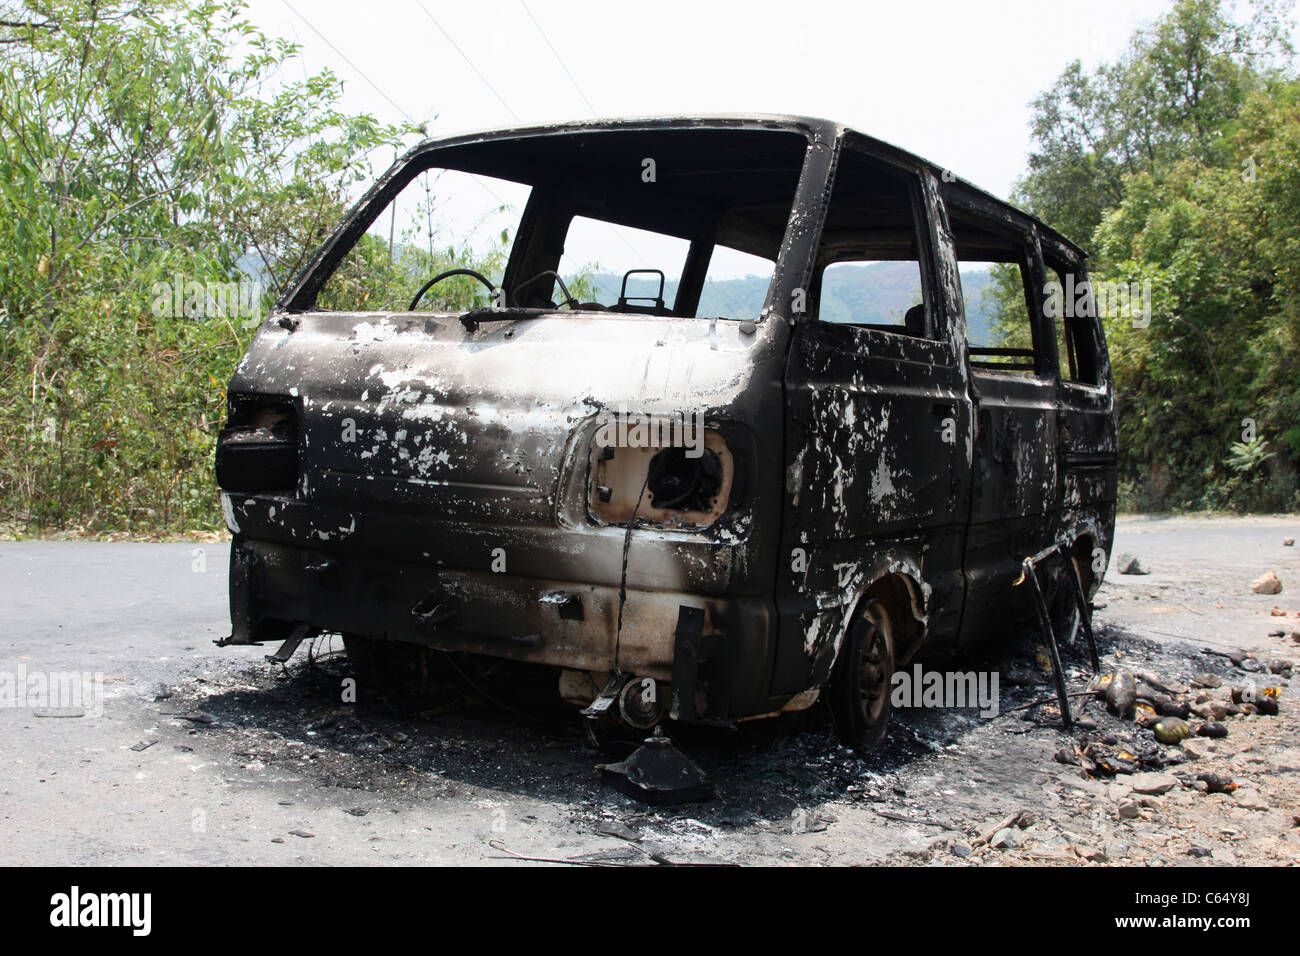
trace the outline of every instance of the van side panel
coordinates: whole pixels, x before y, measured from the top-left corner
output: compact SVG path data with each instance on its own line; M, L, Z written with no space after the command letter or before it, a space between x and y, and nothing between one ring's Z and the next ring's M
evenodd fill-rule
M890 575L912 582L909 606L893 610L911 621L898 621L897 659L907 661L928 629L941 636L954 631L960 617L964 587L960 569L969 496L970 399L954 339L953 315L933 258L932 207L920 178L911 173L919 234L928 335L907 334L864 325L822 321L814 311L796 325L786 372L786 452L785 513L778 564L777 604L781 619L773 693L790 693L821 684L830 673L844 628L866 588ZM821 270L838 255L834 240L824 234L809 301L819 301ZM865 235L880 227L867 216L859 226ZM851 218L838 224L846 236L859 227Z

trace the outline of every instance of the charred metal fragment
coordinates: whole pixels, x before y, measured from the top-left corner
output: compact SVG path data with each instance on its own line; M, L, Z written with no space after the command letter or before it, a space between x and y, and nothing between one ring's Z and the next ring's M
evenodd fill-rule
M1024 579L1028 584L1032 594L1040 625L1050 657L1054 682L1056 686L1058 701L1064 726L1069 729L1073 724L1064 672L1058 645L1047 607L1037 577L1035 563L1031 557L1024 560Z
M297 625L275 653L266 656L266 660L273 663L285 664L291 658L303 641L314 635L313 629L306 625Z
M683 606L679 609L674 648L672 678L672 702L670 713L674 720L692 721L697 718L696 698L704 616L703 610L697 607Z
M672 805L710 799L714 793L713 781L697 764L675 746L672 741L657 728L653 736L647 738L641 746L623 761L598 767L604 780L620 792L654 805Z
M1067 598L1073 602L1078 616L1078 627L1085 635L1094 674L1100 670L1099 654L1091 627L1091 609L1085 596L1077 566L1074 562L1069 548L1062 542L1023 559L1021 577L1012 584L1016 586L1028 583L1044 642L1049 652L1063 723L1068 729L1073 723L1055 627L1038 578L1039 566L1051 558L1059 559L1064 568L1060 575L1069 582Z

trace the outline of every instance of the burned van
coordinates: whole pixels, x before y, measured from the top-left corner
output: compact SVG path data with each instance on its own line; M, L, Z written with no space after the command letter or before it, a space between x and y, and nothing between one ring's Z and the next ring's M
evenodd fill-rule
M315 633L339 633L361 677L414 710L452 669L495 658L548 669L556 691L590 718L650 729L667 720L723 724L827 705L844 741L861 752L880 742L890 713L890 675L919 657L957 654L1035 621L1035 588L1063 639L1081 616L1071 588L1092 596L1111 552L1116 494L1116 431L1110 367L1080 248L1047 226L921 159L836 123L790 116L599 121L462 136L415 146L374 185L290 285L234 372L215 464L231 545L231 645L283 641L282 658Z

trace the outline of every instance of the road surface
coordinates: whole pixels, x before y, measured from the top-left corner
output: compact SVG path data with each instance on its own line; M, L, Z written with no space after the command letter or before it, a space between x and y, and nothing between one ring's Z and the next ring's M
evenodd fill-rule
M1192 768L1233 772L1245 797L1202 793L1188 783L1121 815L1119 805L1139 799L1124 778L1100 779L1053 758L1079 741L1034 709L1012 709L1052 691L1033 640L1021 637L999 662L1003 715L989 721L970 711L906 711L893 728L889 753L868 762L851 757L823 727L770 726L692 737L691 750L718 780L719 796L710 803L653 811L601 786L594 764L601 760L573 723L535 723L472 700L431 720L403 721L341 702L339 688L347 663L322 641L311 664L302 649L286 670L263 661L268 649L215 647L227 632L225 544L0 541L0 675L102 674L87 707L57 710L29 697L0 708L0 740L6 755L0 797L8 860L16 864L334 864L471 863L529 865L514 856L612 863L703 862L838 864L935 860L956 866L993 862L1275 863L1300 861L1296 695L1282 677L1260 677L1282 687L1280 717L1230 718L1227 740L1195 742ZM1134 552L1152 573L1145 576L1108 575L1096 616L1107 668L1142 665L1185 682L1202 671L1222 674L1226 685L1251 678L1217 652L1253 651L1260 662L1300 657L1300 548L1282 546L1283 537L1300 537L1300 517L1123 518L1115 552ZM1284 582L1278 596L1253 595L1247 583L1267 569ZM989 847L983 829L1018 814L1006 847ZM1087 682L1081 653L1067 653L1072 684Z

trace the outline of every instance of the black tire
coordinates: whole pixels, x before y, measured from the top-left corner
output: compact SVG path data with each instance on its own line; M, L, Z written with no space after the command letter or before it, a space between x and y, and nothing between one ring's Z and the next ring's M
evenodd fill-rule
M859 606L845 636L828 684L830 710L841 741L860 755L866 755L879 746L886 736L891 712L891 682L895 662L892 624L885 604L868 596Z
M454 677L444 652L414 644L375 639L356 635L343 635L343 641L358 682L358 696L362 703L383 705L402 716L416 716L425 714L447 701Z

